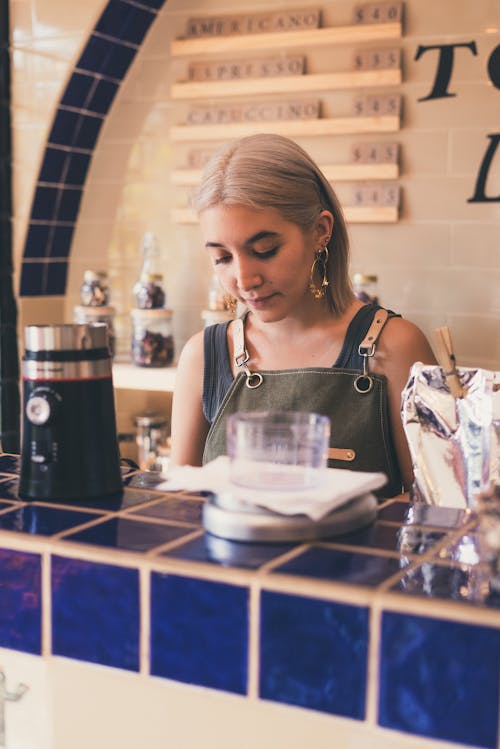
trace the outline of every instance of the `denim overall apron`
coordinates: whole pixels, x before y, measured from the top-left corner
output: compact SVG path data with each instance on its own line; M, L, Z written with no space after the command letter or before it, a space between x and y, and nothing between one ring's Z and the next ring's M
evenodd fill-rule
M402 481L390 430L386 377L368 372L368 358L375 354L377 339L389 315L387 310L379 308L359 348L364 365L362 370L313 367L286 370L250 371L246 365L249 359L244 340L244 319L239 318L233 322L234 359L241 371L234 380L223 400L207 436L203 458L203 464L226 453L226 418L237 411L300 411L313 412L329 416L331 421L331 435L328 466L338 468L348 468L353 470L384 472L389 482L377 493L383 497L394 496L402 492Z

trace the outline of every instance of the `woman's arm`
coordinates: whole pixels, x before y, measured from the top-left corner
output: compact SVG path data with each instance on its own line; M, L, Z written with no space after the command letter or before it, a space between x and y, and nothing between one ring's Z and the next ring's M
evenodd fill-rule
M190 465L201 466L205 440L209 429L209 425L204 416L202 406L204 357L203 352L203 330L188 340L181 353L178 363L172 409L171 448L171 464L176 465Z
M407 383L411 367L415 362L419 361L425 364L435 364L436 360L427 339L417 326L401 318L391 318L387 322L380 336L373 365L369 368L375 373L383 374L387 377L388 387L389 412L392 434L405 489L409 489L413 481L413 466L403 426L401 414L401 394Z

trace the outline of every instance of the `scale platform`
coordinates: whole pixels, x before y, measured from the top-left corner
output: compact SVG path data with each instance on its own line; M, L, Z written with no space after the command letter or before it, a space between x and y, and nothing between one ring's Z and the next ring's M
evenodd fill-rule
M368 525L376 519L378 503L374 495L370 493L354 498L316 522L305 515L283 515L255 506L235 497L230 493L210 495L203 508L203 524L208 533L224 539L243 542L283 542L316 540L348 533Z

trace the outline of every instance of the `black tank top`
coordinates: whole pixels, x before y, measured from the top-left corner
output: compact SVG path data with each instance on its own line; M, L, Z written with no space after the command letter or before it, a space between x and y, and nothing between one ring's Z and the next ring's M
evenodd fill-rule
M226 394L233 382L233 377L227 342L227 332L229 321L207 327L204 331L204 367L203 390L203 412L208 422L212 423ZM354 316L349 324L340 354L332 367L338 369L363 370L363 359L358 350L373 320L375 313L381 307L369 304L362 307ZM400 316L389 310L389 317Z

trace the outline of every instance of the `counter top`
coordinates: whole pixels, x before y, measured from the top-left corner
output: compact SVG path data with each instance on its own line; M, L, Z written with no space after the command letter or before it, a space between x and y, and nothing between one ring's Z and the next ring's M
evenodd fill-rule
M414 737L496 749L498 745L500 650L500 597L488 589L487 572L477 561L476 518L466 511L409 504L396 498L381 503L375 523L356 532L311 543L263 544L230 542L205 533L201 522L204 497L183 492L167 493L156 490L154 477L124 468L122 496L74 504L22 501L17 497L19 456L0 455L0 647L43 656L55 655L223 692L258 701L297 707Z

